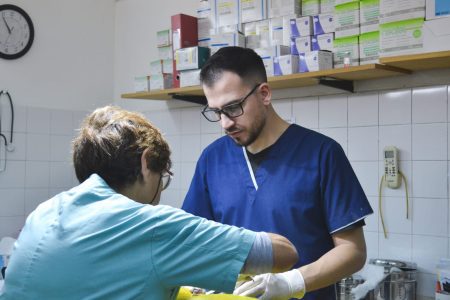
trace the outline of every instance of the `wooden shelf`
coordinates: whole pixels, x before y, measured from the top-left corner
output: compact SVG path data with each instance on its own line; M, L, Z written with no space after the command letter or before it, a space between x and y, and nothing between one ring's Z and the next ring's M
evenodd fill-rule
M380 64L372 64L342 68L313 72L292 74L283 76L269 77L268 81L273 90L280 89L295 88L311 86L330 83L330 79L335 83L329 86L340 88L340 83L353 85L353 81L375 79L410 74L416 71L431 69L450 68L450 51L438 52L382 58L380 60ZM201 86L191 86L193 87L178 88L145 92L121 94L122 98L163 100L170 100L174 98L180 99L184 96L204 96ZM344 87L343 89L349 89Z

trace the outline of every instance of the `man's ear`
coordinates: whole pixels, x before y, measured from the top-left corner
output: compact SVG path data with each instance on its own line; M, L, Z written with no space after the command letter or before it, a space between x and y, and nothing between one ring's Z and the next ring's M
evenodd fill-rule
M146 157L149 150L148 148L142 153L141 158L141 173L145 181L145 178L147 178L150 172L150 170L147 165L147 157Z
M271 89L267 83L262 83L260 87L260 92L263 97L263 102L265 105L269 105L271 102L271 98L272 94Z

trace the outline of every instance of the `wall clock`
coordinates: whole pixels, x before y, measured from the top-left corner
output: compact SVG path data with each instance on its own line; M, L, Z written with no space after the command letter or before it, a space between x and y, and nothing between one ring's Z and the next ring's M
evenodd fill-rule
M34 35L34 28L30 17L24 10L17 6L10 4L0 5L0 58L9 59L15 59L20 57L27 53L33 43Z

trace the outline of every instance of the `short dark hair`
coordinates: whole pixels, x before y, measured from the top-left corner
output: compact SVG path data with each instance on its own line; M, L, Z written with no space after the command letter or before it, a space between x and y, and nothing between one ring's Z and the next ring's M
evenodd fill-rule
M161 173L165 170L169 170L171 166L170 156L171 152L168 144L162 136L159 130L148 121L145 117L138 113L130 112L114 106L108 106L97 109L84 119L79 134L73 141L73 161L77 178L81 183L94 173L98 174L107 182L109 186L117 190L134 183L138 180L142 180L141 165L141 155L147 148L147 168L156 173Z
M202 84L211 87L219 79L224 71L228 71L237 74L244 82L248 82L251 85L259 83L267 82L267 76L263 61L259 55L252 49L232 46L234 47L225 47L221 48L214 54L213 54L202 68L200 74L200 80Z

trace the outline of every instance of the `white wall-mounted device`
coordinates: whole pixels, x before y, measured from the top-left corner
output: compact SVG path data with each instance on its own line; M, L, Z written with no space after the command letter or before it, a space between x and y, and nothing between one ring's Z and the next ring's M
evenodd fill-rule
M400 187L401 181L401 175L399 174L398 157L398 151L396 147L392 146L388 146L383 149L384 159L384 178L386 183L389 188L395 189Z

